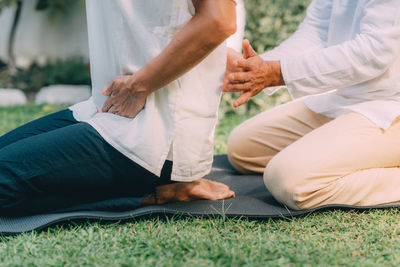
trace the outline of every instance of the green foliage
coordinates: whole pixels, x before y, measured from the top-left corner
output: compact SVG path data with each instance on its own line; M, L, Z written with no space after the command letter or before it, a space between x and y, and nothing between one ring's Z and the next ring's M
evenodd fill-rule
M44 86L56 84L64 84L89 85L91 84L90 75L88 68L88 62L84 59L80 57L70 58L64 60L59 59L57 60L48 62L46 65L42 66L34 63L27 69L21 70L15 75L9 75L7 69L0 70L0 88L16 88L29 91L37 91Z
M304 18L306 9L311 0L252 0L250 1L245 1L245 3L247 14L247 22L245 35L258 53L262 53L273 48L289 37L298 27L301 22Z
M49 13L50 18L54 20L58 14L66 14L68 11L69 7L73 6L74 5L78 2L80 2L84 3L84 1L82 0L37 0L36 9L37 11L47 10Z

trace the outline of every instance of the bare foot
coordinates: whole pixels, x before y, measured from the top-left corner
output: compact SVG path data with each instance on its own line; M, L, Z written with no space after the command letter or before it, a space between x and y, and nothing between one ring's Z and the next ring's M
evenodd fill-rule
M191 182L183 182L172 184L165 185L157 187L157 192L158 204L163 204L169 202L188 202L200 199L217 200L230 198L235 197L235 193L226 185L222 183L216 182L206 179L201 178L201 179ZM149 197L149 198L142 200L141 204L144 205L155 204L154 196Z

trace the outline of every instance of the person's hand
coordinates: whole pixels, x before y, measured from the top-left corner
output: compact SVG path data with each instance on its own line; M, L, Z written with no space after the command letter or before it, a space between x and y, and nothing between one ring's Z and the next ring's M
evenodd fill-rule
M105 102L102 108L102 112L107 112L115 114L129 118L133 118L144 108L148 94L148 92L144 86L139 83L136 83L135 80L134 75L128 75L116 77L112 83L101 93L109 97Z
M279 61L265 61L256 53L247 40L243 40L243 59L236 60L233 64L233 68L244 70L227 74L228 83L223 87L223 91L228 92L242 92L242 95L234 101L233 105L235 108L248 102L250 98L258 94L265 88L271 86L284 85L284 84Z
M223 82L222 88L223 90L227 89L229 84L229 80L228 78L231 73L241 72L244 70L235 66L234 65L235 62L243 58L242 54L238 52L231 48L228 48L227 51L227 60L226 69Z

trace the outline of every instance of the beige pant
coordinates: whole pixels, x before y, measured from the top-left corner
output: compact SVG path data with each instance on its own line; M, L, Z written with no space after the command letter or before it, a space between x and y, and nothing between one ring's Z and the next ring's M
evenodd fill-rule
M388 130L384 131L362 115L352 112L334 119L315 113L306 107L302 100L297 100L264 112L239 125L230 135L228 143L228 155L233 166L242 172L263 172L265 185L276 199L292 209L307 209L328 204L345 204L363 206L383 204L400 201L400 117L398 117Z

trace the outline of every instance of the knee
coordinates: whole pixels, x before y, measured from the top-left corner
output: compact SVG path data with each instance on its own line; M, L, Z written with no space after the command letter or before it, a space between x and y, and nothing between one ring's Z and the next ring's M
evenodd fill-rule
M311 208L307 192L308 185L307 184L307 171L301 166L292 160L288 159L278 153L268 164L264 172L263 178L264 180L264 184L275 199L292 209L297 210L307 209Z

